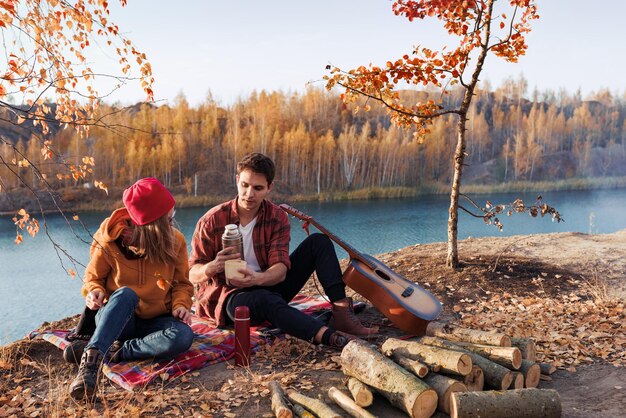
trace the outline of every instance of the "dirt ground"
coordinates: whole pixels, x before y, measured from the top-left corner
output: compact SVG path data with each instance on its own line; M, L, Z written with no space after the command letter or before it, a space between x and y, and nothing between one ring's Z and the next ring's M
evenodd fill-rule
M623 417L626 403L626 321L624 310L626 285L626 229L613 234L597 235L566 233L494 238L469 239L459 243L461 266L456 272L445 267L446 244L440 243L414 246L376 256L397 272L427 288L441 300L445 310L440 319L470 327L501 331L513 336L531 336L536 339L540 360L558 365L558 371L540 383L539 387L556 389L561 397L564 417ZM321 396L331 403L326 394L331 385L344 389L344 377L337 362L339 351L287 338L267 345L254 355L250 369L235 369L230 363L222 363L190 373L178 379L162 380L130 394L107 382L101 385L101 400L92 406L74 402L66 395L67 387L77 368L63 362L60 351L44 341L20 341L0 348L0 417L17 416L111 416L272 417L267 383L272 379L311 397ZM358 315L365 322L381 325L381 337L372 342L379 345L386 337L403 335L371 306ZM383 397L377 397L369 412L382 417L405 416L400 410L393 408ZM44 327L70 327L77 319L73 317ZM304 292L317 294L312 280Z

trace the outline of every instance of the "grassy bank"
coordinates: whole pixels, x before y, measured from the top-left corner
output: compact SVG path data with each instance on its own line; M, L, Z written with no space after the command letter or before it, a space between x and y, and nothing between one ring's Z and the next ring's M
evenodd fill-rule
M590 190L603 189L613 189L626 188L626 177L611 177L607 178L568 179L550 182L546 181L538 182L521 181L517 182L509 182L491 185L477 184L462 185L462 192L469 195L483 195L499 193L510 193L533 192L542 193L554 191ZM289 196L274 196L276 201L287 200L292 202L309 201L331 201L404 198L428 195L448 195L450 191L450 185L446 184L433 183L416 188L401 187L379 188L369 188L349 191L326 192L318 194L298 194Z
M473 184L462 186L463 193L468 194L483 194L502 193L525 192L539 192L562 191L585 190L626 188L626 177L604 177L602 178L575 178L556 181L548 181L532 182L524 181L503 183L495 185L481 185Z

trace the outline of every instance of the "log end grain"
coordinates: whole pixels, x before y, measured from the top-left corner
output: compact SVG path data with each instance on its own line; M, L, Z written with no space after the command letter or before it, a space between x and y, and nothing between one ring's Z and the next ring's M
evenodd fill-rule
M512 352L512 356L511 360L512 366L515 370L519 369L522 363L522 355L521 351L517 348L515 348Z
M482 391L484 387L484 374L482 370L479 366L474 365L470 374L466 375L464 379L464 383L466 386L468 391Z
M464 392L468 391L466 385L460 382L456 382L451 385L450 386L442 398L439 399L438 405L441 410L446 414L450 414L450 409L451 397L453 393L460 392Z
M468 375L472 370L472 365L473 365L471 356L467 355L468 354L463 354L459 359L458 366L457 364L458 372L458 373L464 376Z
M536 388L539 384L541 377L541 370L539 364L534 364L527 369L525 376L525 388Z
M503 335L500 340L500 346L503 347L511 347L512 345L511 339L509 336Z
M500 390L506 390L510 387L513 382L515 377L513 373L514 372L507 372L502 378Z
M513 372L514 377L513 382L511 389L523 389L525 381L524 376L521 372Z
M373 393L365 384L361 382L356 378L350 377L347 383L348 388L354 399L356 404L362 407L366 407L370 406L373 402Z
M421 417L427 418L432 416L437 408L438 402L438 397L436 392L432 389L427 389L420 394L416 399L413 405L412 410L412 417L416 418Z

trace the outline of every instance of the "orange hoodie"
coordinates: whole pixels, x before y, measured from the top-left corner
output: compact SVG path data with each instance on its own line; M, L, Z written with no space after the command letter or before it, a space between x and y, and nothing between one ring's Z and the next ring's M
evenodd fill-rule
M171 314L172 310L179 307L183 307L189 310L192 304L193 286L189 280L187 248L185 239L181 232L174 228L178 258L174 265L150 262L144 258L134 259L127 259L115 241L129 225L130 217L125 207L114 211L111 216L103 221L99 229L94 235L94 239L90 252L90 260L87 266L82 290L84 295L97 288L104 292L107 298L116 290L121 287L128 287L135 291L139 298L139 303L136 309L136 316L147 320L164 314ZM161 284L165 289L161 289L157 283L161 279Z

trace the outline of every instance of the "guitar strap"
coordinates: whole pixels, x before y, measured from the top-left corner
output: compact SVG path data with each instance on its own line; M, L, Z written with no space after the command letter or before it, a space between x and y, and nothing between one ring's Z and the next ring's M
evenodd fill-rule
M309 227L310 225L310 221L304 221L302 227L306 232L307 236L311 235L310 234Z

